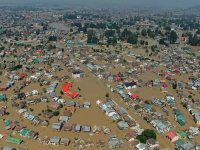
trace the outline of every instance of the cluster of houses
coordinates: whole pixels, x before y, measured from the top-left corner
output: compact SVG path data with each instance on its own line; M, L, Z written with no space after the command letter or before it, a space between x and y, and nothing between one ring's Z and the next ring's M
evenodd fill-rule
M25 92L27 93L22 92L16 93L10 96L10 97L11 100L15 100L20 99L20 100L25 99L28 97L32 96L36 96L40 94L38 91L39 90L34 90L36 89L32 90L31 92Z
M182 113L179 109L176 103L176 101L174 97L170 94L168 94L170 93L166 94L166 99L168 103L168 104L173 110L175 116L175 120L182 126L186 124L186 122L185 118Z
M116 104L111 100L107 102L104 105L103 101L99 100L97 100L96 103L102 111L114 121L115 121L117 125L120 130L124 130L130 128L130 127L133 128L140 126L139 125L128 113L124 108L118 105L114 105Z
M56 86L57 88L58 82L56 81L53 82L52 81L47 89L47 93L50 93L55 92Z
M81 132L81 130L86 133L90 133L91 131L96 134L100 134L101 132L105 134L107 134L111 132L111 129L106 125L101 127L96 125L92 128L90 127L92 126L86 125L81 126L80 124L75 124L71 125L69 124L65 124L63 127L63 131L68 131L73 133L77 133Z
M135 94L133 94L130 92L128 93L123 90L122 91L122 86L118 86L120 85L116 86L115 90L120 96L128 107L133 109L136 113L148 122L156 129L157 133L163 133L169 131L171 127L173 127L172 123L168 121L168 119L161 113L157 111L153 108L151 104L147 103L147 105L141 98L140 100L139 95Z
M42 121L38 116L31 113L32 112L27 112L29 111L25 108L20 108L22 109L18 108L16 110L18 115L21 117L23 117L29 120L35 125L37 125L41 123Z
M18 123L20 122L8 120L4 120L4 125L7 130L12 130L15 135L17 133L23 137L30 139L34 139L34 140L38 138L39 133L35 131L31 130L27 128L25 128L27 127Z
M8 81L2 86L0 88L1 91L6 91L8 89L18 81L23 79L25 76L24 74L18 74L17 72L13 71L9 72L11 73L7 72L5 73L5 77L6 76L11 80Z
M187 141L185 140L191 136L191 135L188 134L188 132L193 132L192 134L194 135L192 136L200 134L199 133L199 129L196 127L190 127L189 130L181 131L183 130L176 131L178 132L170 131L166 136L166 138L173 143L174 143L174 144L178 149L185 150L198 150L200 148L198 144L200 143L197 143L197 145L192 144L188 139Z
M51 137L45 136L41 138L40 141L41 144L49 145L53 145L57 146L58 145L69 146L69 145L71 141L70 139L65 137L66 138L62 138L55 136Z

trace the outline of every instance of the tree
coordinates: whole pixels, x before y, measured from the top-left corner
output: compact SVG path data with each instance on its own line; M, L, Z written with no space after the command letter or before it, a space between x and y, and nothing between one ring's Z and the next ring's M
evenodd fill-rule
M147 137L147 139L152 139L150 138L156 139L157 137L156 138L156 134L153 130L147 129L146 129L142 132L141 136L142 135Z
M145 45L148 45L148 41L147 42L146 40Z
M61 90L60 93L62 95L65 93Z
M106 32L105 30L105 35L107 38L112 37L115 35L115 30L107 30Z
M90 43L98 43L99 40L98 39L95 34L93 30L89 30L88 33L88 37L87 42Z
M176 40L177 42L178 37L175 31L171 31L170 33L169 40L171 44L175 44Z
M145 129L142 133L142 134L137 136L136 139L137 139L142 143L146 143L146 140L151 139L156 139L157 137L156 138L156 134L153 130L147 129Z
M126 39L131 35L132 35L132 32L127 29L124 29L124 30L121 35L122 37Z
M130 35L127 40L127 42L133 44L137 44L137 39L138 41L137 36L133 35Z
M163 38L162 37L159 41L159 44L164 44L165 42Z
M137 139L142 143L146 144L147 138L141 135L139 135L135 138Z
M173 89L176 89L177 88L177 84L173 84Z
M142 37L143 36L146 36L147 34L146 30L143 29L141 32Z
M165 29L165 30L170 31L171 29L171 27L170 26L166 26Z
M106 93L105 97L109 97L109 93Z
M61 113L58 111L54 111L53 114L55 116L57 116Z

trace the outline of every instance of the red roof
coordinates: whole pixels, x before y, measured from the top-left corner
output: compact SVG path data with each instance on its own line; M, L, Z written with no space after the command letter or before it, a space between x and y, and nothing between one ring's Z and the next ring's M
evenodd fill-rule
M41 52L43 50L39 49L38 48L37 52Z
M132 94L131 97L134 98L134 99L139 97L140 96L136 94Z
M24 75L22 74L17 75L21 78L24 78Z
M163 87L168 87L168 84L165 83L164 85L163 83Z
M171 140L172 139L178 135L174 132L170 132L167 134L167 138L168 136Z
M115 80L120 80L120 77L114 77Z
M70 91L69 88L70 87L73 85L70 83L64 83L62 87L62 91L67 95L73 97L73 98L79 95L78 92L75 91L75 92Z
M1 86L0 89L5 89L9 87L6 86Z

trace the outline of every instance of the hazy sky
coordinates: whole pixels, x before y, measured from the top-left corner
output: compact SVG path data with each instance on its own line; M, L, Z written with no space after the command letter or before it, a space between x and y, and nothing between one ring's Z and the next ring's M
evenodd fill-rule
M200 5L200 0L0 0L0 3L7 3L5 4L12 3L10 4L15 3L38 3L36 4L44 3L42 4L46 3L50 4L51 3L61 4L78 5L76 4L83 5L95 5L120 6L146 6L144 7L148 6L153 7L151 6L160 7L189 7L197 5Z

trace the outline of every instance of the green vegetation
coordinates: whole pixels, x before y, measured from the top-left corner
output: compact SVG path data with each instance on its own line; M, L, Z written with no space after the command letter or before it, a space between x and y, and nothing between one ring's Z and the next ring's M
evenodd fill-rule
M63 95L64 95L64 93L61 89L60 94Z
M109 97L109 93L106 93L105 97Z
M55 116L57 116L61 113L58 111L54 111L53 114Z
M49 36L49 41L57 41L57 37L55 36Z
M157 137L156 138L156 134L153 130L147 129L145 129L142 133L142 134L137 136L136 139L137 139L142 143L146 143L147 140L153 138L151 139L156 139Z
M88 32L88 36L87 43L98 43L99 40L96 36L95 32L93 30L89 30Z
M127 42L133 44L137 44L137 39L138 41L137 36L133 35L130 35L127 40Z

